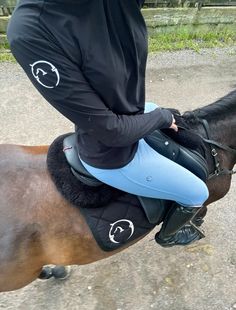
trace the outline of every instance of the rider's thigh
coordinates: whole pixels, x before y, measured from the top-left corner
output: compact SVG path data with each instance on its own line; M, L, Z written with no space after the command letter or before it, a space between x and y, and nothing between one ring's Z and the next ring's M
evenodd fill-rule
M154 150L142 139L139 143L138 149L132 161L125 166L119 169L100 169L92 167L84 163L86 169L99 180L114 187L132 194L154 198L166 199L176 201L181 204L187 206L198 206L204 203L208 196L208 190L206 185L202 180L186 169L158 153Z
M145 102L145 106L144 109L145 107L144 113L148 113L156 109L158 106L156 103L150 102Z

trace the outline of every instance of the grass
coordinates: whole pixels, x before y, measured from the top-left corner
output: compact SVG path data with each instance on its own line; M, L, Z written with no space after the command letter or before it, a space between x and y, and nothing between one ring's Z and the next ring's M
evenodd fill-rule
M14 57L10 52L6 52L0 49L0 63L3 62L16 62L15 58Z
M204 31L193 32L180 29L173 33L157 33L149 37L149 52L170 51L180 50L185 49L191 49L198 52L200 49L205 48L223 47L235 45L236 43L236 31L228 30L214 31L202 32Z
M185 29L179 29L174 32L158 33L149 36L149 52L172 51L187 49L190 49L199 52L203 48L225 47L229 46L236 45L236 29L235 31L227 29L219 31L213 31L215 30L207 31L197 31L193 32ZM0 47L0 62L16 62L14 56L8 51L9 47L5 44Z

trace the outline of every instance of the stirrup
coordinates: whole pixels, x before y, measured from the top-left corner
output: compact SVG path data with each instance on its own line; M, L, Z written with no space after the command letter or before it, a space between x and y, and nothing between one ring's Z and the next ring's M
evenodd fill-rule
M190 224L193 228L194 227L195 230L198 231L198 232L201 237L201 238L205 238L205 234L203 230L203 229L200 228L200 225L197 225L193 223L193 220L190 220ZM203 219L202 222L203 224Z

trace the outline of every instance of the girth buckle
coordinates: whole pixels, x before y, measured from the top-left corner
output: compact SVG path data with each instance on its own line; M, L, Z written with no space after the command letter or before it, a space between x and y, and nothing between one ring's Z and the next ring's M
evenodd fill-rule
M215 148L214 147L211 151L212 156L215 157L218 155L218 154Z

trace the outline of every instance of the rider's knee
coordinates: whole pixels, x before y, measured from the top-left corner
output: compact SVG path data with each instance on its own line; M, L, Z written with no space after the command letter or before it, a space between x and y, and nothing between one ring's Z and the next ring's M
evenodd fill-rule
M203 181L199 180L199 182L192 187L193 191L192 190L191 200L191 206L198 206L203 205L204 202L208 199L209 195L209 193L208 189L206 185Z

